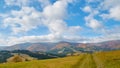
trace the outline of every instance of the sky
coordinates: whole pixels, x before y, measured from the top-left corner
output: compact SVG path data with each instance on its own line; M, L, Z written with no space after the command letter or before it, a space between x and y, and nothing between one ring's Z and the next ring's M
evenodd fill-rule
M120 0L0 0L0 46L8 46L17 44L22 43L29 42L33 43L44 42L57 42L64 41L71 42L94 43L112 40L120 40Z

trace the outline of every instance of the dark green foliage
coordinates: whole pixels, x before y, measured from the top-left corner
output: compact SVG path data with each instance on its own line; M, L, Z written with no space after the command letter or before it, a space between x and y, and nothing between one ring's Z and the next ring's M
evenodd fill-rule
M13 56L12 53L17 53L18 55L21 54L25 54L30 56L31 57L39 59L47 59L54 58L58 57L54 54L45 53L33 52L26 50L16 50L12 51L0 51L0 63L6 62L8 58L12 57Z
M0 63L6 62L6 61L9 57L13 56L10 51L0 51Z
M47 55L49 54L43 54L45 53L41 54L40 54L37 52L33 52L26 50L15 50L11 52L14 53L19 53L26 54L32 57L39 59L43 59L56 58L52 56Z

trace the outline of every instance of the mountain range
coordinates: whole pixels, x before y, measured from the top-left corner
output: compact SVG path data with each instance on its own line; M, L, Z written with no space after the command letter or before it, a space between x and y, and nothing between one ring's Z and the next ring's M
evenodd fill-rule
M37 51L46 52L47 51L62 50L63 50L63 51L67 49L67 50L78 51L100 51L113 50L120 49L120 40L111 40L113 41L108 41L97 43L78 43L64 42L64 41L56 43L24 43L18 44L11 46L9 46L1 47L0 50L22 50Z

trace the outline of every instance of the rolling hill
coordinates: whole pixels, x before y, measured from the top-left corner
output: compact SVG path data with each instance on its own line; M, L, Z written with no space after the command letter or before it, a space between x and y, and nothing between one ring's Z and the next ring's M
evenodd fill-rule
M71 56L63 58L52 59L44 60L36 60L28 62L22 62L14 63L10 63L0 64L0 68L120 68L120 50L115 50L117 51L112 51L100 52L96 52L92 54L85 53L78 56Z

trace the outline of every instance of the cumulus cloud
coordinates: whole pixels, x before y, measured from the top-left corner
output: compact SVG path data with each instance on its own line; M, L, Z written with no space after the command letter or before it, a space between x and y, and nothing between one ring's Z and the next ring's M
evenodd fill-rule
M67 3L62 1L58 1L56 2L52 5L49 5L45 7L43 13L46 18L53 19L60 19L64 18L64 17L66 14L67 9L66 11L67 5Z
M116 21L120 21L120 15L119 17L120 13L119 10L120 12L120 0L86 0L87 3L88 1L87 7L86 5L83 9L83 11L89 13L89 15L85 17L86 25L94 29L96 28L103 27L103 28L101 31L102 37L90 38L92 39L90 39L92 43L92 41L96 42L112 40L120 39L120 33L118 29L120 28L117 28L117 29L113 27L111 28L107 28L108 26L107 27L105 26L104 28L102 24L104 22L98 21L100 20L95 19L95 16L99 16L99 15L104 19L106 20L104 21L111 19L115 20ZM93 3L96 3L96 1L98 5L94 6ZM92 8L93 7L95 8Z
M105 20L107 20L112 19L116 21L120 21L120 15L119 17L120 13L119 10L120 12L120 0L101 0L103 1L99 0L86 0L86 2L90 3L82 9L84 10L82 11L89 13L89 15L85 17L86 25L94 29L94 28L98 28L101 27L102 23L102 22L96 19L95 20L95 16L99 16ZM99 2L98 5L94 6L95 5L91 5L91 3L97 3L95 2Z
M114 7L110 9L108 14L104 14L100 15L104 18L102 19L113 19L119 21L120 21L120 11L119 13L120 9L120 6L115 6L117 7Z
M45 6L46 8L46 6L51 4L49 0L38 0L40 3L42 8L43 7L44 8Z
M98 20L93 17L95 16L100 12L98 10L94 9L89 6L85 6L83 9L83 11L89 13L89 15L88 16L84 16L86 17L84 18L86 22L86 26L91 27L89 28L96 29L102 27L102 23Z
M28 6L28 0L25 0L25 2L16 0L17 1L13 0L9 0L11 1L5 1L6 5L8 5L13 6L13 5L21 7L21 9L19 10L12 10L6 15L8 16L5 16L3 20L3 24L4 28L10 28L12 32L12 36L7 38L9 39L7 40L1 39L9 43L6 43L6 45L11 45L19 43L30 42L43 42L60 41L66 39L63 37L68 35L71 36L71 35L75 36L77 32L78 32L82 29L81 28L80 26L69 26L68 27L67 22L63 21L67 18L64 17L67 17L67 10L68 4L73 2L73 0L61 0L55 1L52 5L49 0L43 1L44 0L39 0L37 1L43 4L41 4L42 8L43 11L39 11L37 10L33 7ZM13 35L17 35L16 36L20 33L27 33L27 32L32 30L33 29L40 28L38 27L43 26L47 27L50 33L48 35L36 36L32 35L34 36L26 36L16 37ZM13 3L17 2L16 3L16 4ZM27 4L24 4L25 3Z
M120 6L116 6L115 8L111 8L110 10L110 14L109 14L111 18L115 19L116 20L120 20L120 11L119 13L120 9Z
M3 21L4 24L2 24L6 27L11 27L12 30L14 34L16 34L20 32L26 32L32 29L37 28L37 26L41 24L41 14L33 8L27 7L21 7L23 8L19 11L12 10L10 14L9 13L9 17L6 17Z
M88 13L92 11L91 7L89 6L85 6L83 9L84 12L88 12Z
M93 3L101 1L102 0L86 0L87 3Z
M102 9L106 10L110 10L108 9L112 8L116 6L120 6L120 0L103 0L100 5L101 5Z
M91 28L94 29L96 29L101 27L103 26L99 23L101 22L95 19L90 19L86 17L85 20L87 21L86 25Z
M56 32L62 33L66 31L68 28L69 30L69 28L64 20L67 14L67 9L68 3L72 2L72 0L59 0L52 4L50 4L43 8L43 12L42 10L41 12L36 10L32 7L22 7L21 10L17 11L19 10L12 10L8 17L5 18L3 22L4 22L4 26L7 27L11 27L12 30L14 34L18 34L16 33L31 31L29 30L34 29L41 25L41 24L47 27L48 27L48 28L51 32L52 34L53 32L58 33ZM40 0L38 1L42 2L44 1ZM62 29L59 29L60 28Z
M102 19L111 19L115 20L120 21L120 15L119 17L120 13L119 10L120 12L120 0L103 0L105 1L101 2L101 8L104 10L108 11L108 13L104 13L100 15L104 18Z
M30 1L31 0L4 0L7 6L17 6L22 7L20 6L25 6L29 5Z

